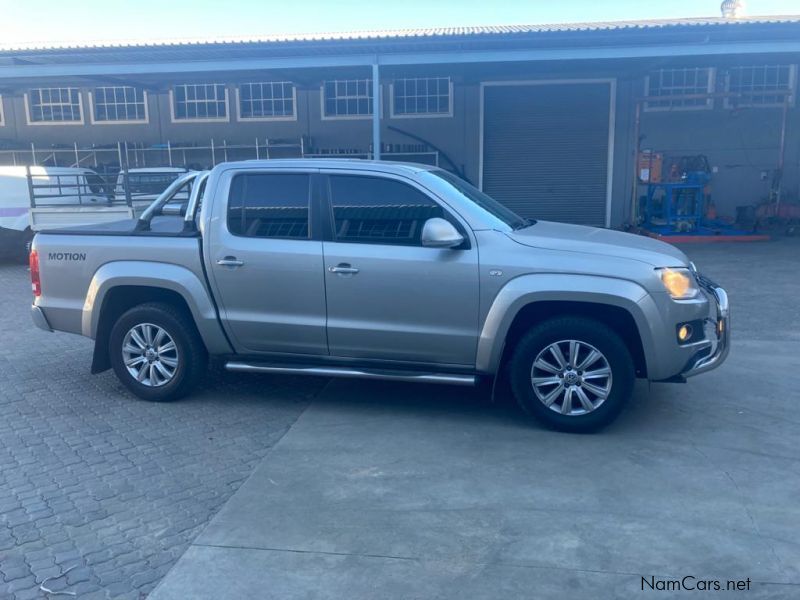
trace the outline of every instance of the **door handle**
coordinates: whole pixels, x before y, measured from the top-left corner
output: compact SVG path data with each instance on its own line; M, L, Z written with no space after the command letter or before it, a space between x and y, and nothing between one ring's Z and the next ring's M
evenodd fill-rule
M235 257L231 256L227 256L223 258L218 260L217 259L217 264L222 266L231 267L239 267L243 265L244 261L240 260Z
M349 263L341 263L335 266L331 266L327 269L332 273L343 274L357 274L360 269L352 267Z

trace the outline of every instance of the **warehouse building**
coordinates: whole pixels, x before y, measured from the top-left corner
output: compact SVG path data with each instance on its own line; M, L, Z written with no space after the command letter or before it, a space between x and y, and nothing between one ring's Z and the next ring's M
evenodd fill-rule
M797 66L800 61L800 17L720 18L556 25L458 28L184 43L8 49L0 51L0 164L78 164L111 173L122 164L132 166L181 165L205 167L223 160L332 155L435 163L468 179L524 216L615 227L635 219L643 192L641 178L653 177L655 157L664 178L677 157L707 157L712 202L718 214L734 217L738 206L753 205L778 193L788 203L800 192L800 114L796 104Z

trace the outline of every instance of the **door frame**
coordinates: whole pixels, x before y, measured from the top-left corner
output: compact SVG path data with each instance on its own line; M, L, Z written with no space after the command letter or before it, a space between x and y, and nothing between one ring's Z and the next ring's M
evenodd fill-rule
M503 87L576 84L609 84L608 145L607 176L605 216L605 227L610 227L611 219L611 208L613 185L614 151L615 141L616 113L616 96L617 78L587 78L583 79L552 79L530 80L484 81L480 82L479 135L479 189L483 191L484 167L484 131L485 87Z

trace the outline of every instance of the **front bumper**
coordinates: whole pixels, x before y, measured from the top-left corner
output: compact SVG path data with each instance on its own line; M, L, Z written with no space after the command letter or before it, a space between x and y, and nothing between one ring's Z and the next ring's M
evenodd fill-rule
M34 323L37 327L48 332L52 332L53 330L48 321L44 313L40 307L32 304L31 309L31 316Z
M681 374L685 378L693 376L712 370L724 362L728 355L730 348L730 312L728 296L725 290L701 275L694 273L699 285L715 300L716 318L706 318L707 322L712 322L716 333L716 340L712 340L712 346L700 355L692 358L686 368Z

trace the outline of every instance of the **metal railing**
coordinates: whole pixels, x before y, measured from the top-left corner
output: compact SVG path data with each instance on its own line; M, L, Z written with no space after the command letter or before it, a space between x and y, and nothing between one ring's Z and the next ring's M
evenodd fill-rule
M304 137L296 140L255 139L253 144L229 144L225 139L220 143L212 138L207 144L175 144L168 140L165 144L147 145L140 143L119 142L111 145L80 147L75 142L70 146L44 148L31 143L29 148L0 149L0 165L13 166L39 166L91 168L103 175L117 174L125 164L130 168L164 167L184 167L199 170L212 167L221 162L238 160L282 158L372 158L371 151L311 148ZM414 162L432 165L439 165L439 152L435 150L407 150L402 144L391 150L385 150L380 154L383 159Z
M83 205L110 205L115 203L115 198L108 188L108 184L92 173L53 174L47 173L32 173L30 165L26 169L26 175L31 208L50 206Z

